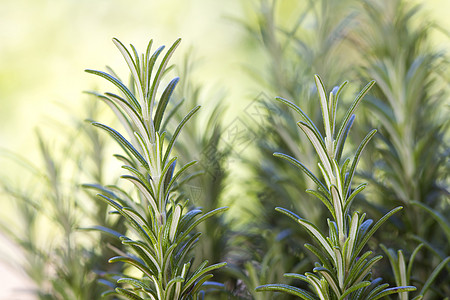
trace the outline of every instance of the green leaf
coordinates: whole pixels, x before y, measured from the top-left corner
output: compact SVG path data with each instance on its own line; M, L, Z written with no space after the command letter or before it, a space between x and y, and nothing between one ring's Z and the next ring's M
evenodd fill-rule
M133 94L121 81L114 77L104 72L93 70L87 69L86 72L89 73L97 75L106 79L112 83L123 92L126 97L130 100L135 109L139 112L141 112L141 107L138 101Z
M150 225L147 221L143 216L133 209L129 207L123 207L122 210L122 212L126 214L131 218L138 224L139 224L140 228L144 229L145 228L150 228Z
M163 299L163 291L162 282L161 280L157 280L155 276L151 276L151 280L152 280L156 289L156 299Z
M146 285L143 281L132 278L121 278L117 280L117 283L123 283L131 285L139 289L142 289L148 292L149 291L151 290L149 286Z
M312 121L298 106L291 102L287 100L280 97L276 97L276 100L285 104L292 108L293 110L297 112L310 127L313 128L317 135L321 137L322 141L323 139L321 135L320 132Z
M353 217L352 215L351 222L348 237L347 244L346 242L346 247L344 247L345 255L345 259L347 264L350 264L352 255L353 254L353 250L355 246L357 239L359 219L359 216L357 212L354 212Z
M166 198L171 190L174 184L183 173L189 168L197 163L196 161L193 161L186 164L178 170L171 180L166 188Z
M224 267L227 263L223 262L225 263L220 263L209 266L205 268L202 268L196 273L188 280L183 288L182 293L182 294L186 292L190 287L193 283L206 273L210 272L216 269Z
M164 187L167 191L170 184L171 179L172 181L174 171L176 166L177 160L177 158L173 158L170 163L167 169L166 170L167 165L164 169L162 173L164 177Z
M363 273L367 266L367 259L372 253L371 251L367 251L357 260L356 260L354 255L351 262L350 261L350 266L349 273L346 278L344 282L344 286L350 286L356 283L361 274Z
M156 201L153 191L150 190L147 185L146 185L139 179L135 177L128 175L122 175L121 178L126 179L133 183L138 190L140 191L150 205L154 212L160 212L161 208L162 210L163 208L158 207Z
M358 238L359 242L364 237L368 229L369 229L373 222L373 220L369 219L365 221L359 226Z
M101 185L97 184L82 184L81 186L84 188L88 189L92 189L106 195L111 198L117 198L117 196L110 190Z
M365 300L370 298L379 293L388 287L389 287L389 284L385 283L386 284L381 284L381 278L378 278L373 281L374 282L378 282L375 284L370 284L372 285L368 287L369 293L365 298L361 298ZM367 294L366 292L365 294Z
M397 285L400 285L400 277L401 277L399 268L398 263L398 258L394 251L394 250L386 248L385 245L381 244L379 245L386 254L387 255L390 262L391 267L393 271L395 280Z
M282 158L286 160L297 167L301 170L309 177L320 187L321 187L323 191L328 191L327 187L305 166L301 162L294 158L286 154L276 152L273 154L275 157L279 157Z
M314 75L315 82L319 96L319 100L322 112L322 116L325 130L325 135L326 137L331 139L332 138L331 127L331 122L329 114L329 109L327 101L326 91L323 83L321 79L318 75Z
M163 268L163 272L166 274L169 274L169 269L172 265L173 260L174 262L174 252L177 246L178 246L177 241L176 241L170 245L164 254L164 260L162 268ZM166 239L166 241L170 243L170 241L167 241Z
M340 161L345 143L346 140L349 132L353 124L355 119L355 115L352 115L346 125L342 133L336 141L336 146L335 159L338 161Z
M130 47L133 51L135 65L137 66L136 70L139 76L139 78L142 86L143 83L142 78L143 75L142 72L144 69L142 63L143 65L144 61L141 62L139 55L134 45L130 44ZM142 58L144 59L143 55L142 53Z
M326 281L323 281L318 278L318 277L311 273L306 273L307 276L310 282L310 283L321 300L327 300L328 296L328 286Z
M189 252L195 245L198 241L201 234L200 232L196 232L198 233L194 234L187 240L186 240L183 244L181 239L177 238L176 239L177 244L179 242L182 248L176 252L175 258L174 259L175 265L179 265L184 259L188 254Z
M344 300L350 294L360 289L362 289L370 285L370 281L364 281L353 285L349 288L345 290L345 291L339 298L339 300Z
M202 213L202 211L198 209L193 209L187 212L183 215L179 225L180 230L184 231L194 218L198 215Z
M149 244L152 244L152 241L150 237L145 230L141 227L139 223L127 213L123 211L123 207L115 201L104 195L100 194L96 195L102 200L114 207L117 211L119 213L124 217L125 217L132 227L140 237L145 239Z
M339 286L340 286L338 279L334 273L328 269L323 267L317 267L313 269L313 271L319 273L326 279L328 283L331 287L337 297L338 296L342 294L341 288L340 290Z
M346 192L350 190L352 181L355 173L356 167L358 163L361 156L362 152L367 144L377 131L377 130L373 129L375 130L370 131L363 140L358 147L352 162L352 164L350 168L348 177L344 187L344 192Z
M101 231L115 237L120 238L124 236L124 235L114 230L104 226L97 225L95 226L94 226L86 228L81 228L84 230L96 230Z
M184 282L184 278L180 277L175 277L169 281L166 287L165 298L168 299L178 299L181 291L177 290L177 288L175 287L175 290L173 294L172 292L173 288L179 283L183 283ZM169 298L170 297L172 298Z
M127 132L130 138L133 139L134 137L134 127L130 120L130 118L128 118L126 114L114 100L106 96L98 94L95 94L98 98L104 102L113 112L116 116Z
M168 103L173 92L176 86L179 81L179 77L176 77L170 82L164 91L161 97L156 110L154 119L155 129L157 131L159 131L162 119Z
M146 83L146 97L147 101L149 101L151 97L150 93L151 91L151 77L153 72L153 68L159 56L162 52L166 46L162 45L164 46L160 46L149 58L150 49L148 47L147 52L147 62L145 75L146 75L145 81ZM150 44L149 42L149 46L151 46Z
M333 102L329 104L331 118L331 122L333 138L334 138L336 122L336 114L339 97L343 89L348 83L348 81L344 81L339 87L336 92L336 87L334 88L330 94L330 98L332 97ZM339 161L339 159L335 157L336 160Z
M112 93L104 93L110 98L106 98L113 102L119 107L129 116L131 120L133 125L137 127L138 130L148 143L150 143L149 138L148 132L142 118L136 110L124 99L119 96Z
M293 273L285 273L283 276L287 278L292 278L300 280L305 282L309 284L310 284L310 282L308 278L307 277L307 276L301 274Z
M128 290L118 287L115 289L117 293L124 296L128 299L133 300L144 300L144 299L132 292Z
M288 294L293 295L305 300L315 300L320 299L311 293L302 289L295 287L283 284L266 284L268 285L263 285L258 287L255 289L257 292L266 291L279 292L283 292Z
M175 234L177 230L181 215L182 211L181 205L176 205L174 210L171 224L169 234L169 238L172 243L174 240Z
M411 204L419 207L429 213L441 226L446 236L449 243L450 243L450 222L449 224L448 220L449 219L444 216L438 211L421 202L415 201L410 201Z
M157 72L153 80L153 83L150 90L150 100L148 104L148 110L149 114L151 114L153 110L156 95L159 84L160 81L165 70L167 64L173 54L173 53L180 43L181 39L179 37L169 49L161 62Z
M130 154L129 157L126 157L122 155L118 154L114 154L113 156L118 160L123 163L127 166L132 168L134 169L138 168L137 164L136 163L131 156Z
M153 271L155 275L162 271L162 267L158 261L155 255L155 251L153 249L152 250L150 245L140 241L134 241L128 238L124 237L122 237L122 243L131 247L138 253L139 253L141 258L145 261L148 267ZM156 237L155 240L156 242Z
M379 277L374 279L369 283L371 284L364 289L363 289L356 292L355 297L352 298L355 300L365 300L367 299L369 294L373 292L373 295L377 293L376 289L380 289L377 291L380 291L385 288L389 286L388 284L382 284L382 278Z
M366 94L375 83L375 81L372 81L368 83L358 95L353 102L351 106L347 111L341 126L338 132L336 140L339 141L343 139L343 137L344 131L348 131L348 124L350 121L351 116L355 113L354 112L361 101ZM343 147L343 142L342 145Z
M354 191L348 197L345 201L344 208L344 214L347 214L351 206L351 205L357 194L364 190L367 185L367 183L362 183L354 189Z
M329 199L325 198L327 197L321 193L317 191L308 189L306 192L315 196L322 201L322 202L327 208L330 212L332 214L333 218L336 218L334 210L332 205L329 200Z
M112 128L108 126L101 124L102 123L93 122L92 125L103 129L109 133L120 145L124 147L131 152L136 159L147 169L150 168L148 164L139 152L118 132Z
M140 181L143 186L147 187L148 190L151 194L154 199L155 199L155 197L152 186L150 183L152 180L151 176L146 172L148 174L143 174L138 170L136 168L129 165L123 165L122 168L128 171L132 174ZM129 163L129 160L124 160L124 162ZM125 174L120 178L124 178Z
M393 209L382 217L364 236L356 249L353 256L357 256L361 251L367 242L370 238L383 223L394 214L402 209L404 207L399 206L399 207Z
M339 284L340 287L344 287L345 273L345 269L344 260L342 252L340 248L335 246L334 249L335 254L336 258L336 262L337 262L335 267L337 271L338 280Z
M318 257L320 261L323 265L325 267L328 269L332 269L333 268L330 262L331 257L329 258L327 258L323 252L314 246L310 244L305 244L304 246L316 256ZM286 277L286 274L285 275Z
M186 99L181 99L175 104L174 104L170 111L167 114L164 120L160 126L160 130L164 130L169 122L180 108L184 102L185 100Z
M133 258L129 257L121 256L118 256L111 258L107 261L110 263L121 262L129 264L135 267L144 273L146 276L151 277L152 275L152 273L150 269L146 266L137 260Z
M122 54L130 70L135 82L137 86L137 91L140 99L144 102L143 88L142 83L141 77L139 75L139 66L138 57L136 54L137 61L135 62L129 52L126 48L118 39L114 38L113 37L113 42ZM134 47L132 47L134 51L135 51Z
M427 291L430 287L433 282L436 278L439 273L446 265L450 263L450 256L448 256L433 270L432 274L430 274L427 280L423 286L420 292L420 295L424 296Z
M215 215L223 212L229 209L227 208L229 207L220 207L222 208L218 208L211 211L202 216L190 225L183 233L179 239L179 240L183 240L196 226L204 221L209 218Z
M345 230L344 226L344 214L343 210L341 196L340 198L339 192L335 185L331 185L331 191L333 203L333 207L335 212L339 238L339 244L337 245L341 245L341 243L345 237L343 236L345 235L344 230Z
M301 218L295 214L288 210L283 208L278 207L274 209L290 217L294 220L299 223L304 227L305 227L312 237L318 241L320 246L326 251L332 259L336 264L336 259L334 251L332 250L332 246L329 242L318 229L315 225L308 221Z
M398 250L398 265L400 276L398 285L405 286L408 284L407 274L406 273L406 266L404 258L403 251L402 250ZM407 293L403 292L401 292L399 296L400 296L400 299L404 300L408 300Z
M364 262L363 266L358 273L356 278L352 284L358 283L359 282L365 278L366 276L371 270L374 265L383 258L381 255L378 255L369 260L367 263Z
M330 158L327 153L327 149L322 139L309 125L301 121L297 123L297 124L307 136L310 141L314 147L329 177L332 178L333 174Z
M394 294L402 292L407 292L414 291L417 289L413 286L403 286L401 287L395 287L386 289L379 293L369 298L368 300L374 300L382 298L392 294Z
M115 295L114 296L118 295L117 294L117 291L115 290L110 290L106 291L101 294L101 298L105 298L111 296Z
M162 163L165 164L167 161L171 152L175 142L182 129L187 122L200 108L200 106L196 106L184 117L177 127L169 143L164 156Z
M411 279L411 274L414 261L416 256L420 250L424 245L423 242L416 247L411 255L408 263L407 272L407 279L409 283L410 277Z
M189 293L193 295L196 295L201 288L202 288L203 284L213 277L213 275L211 274L206 274L208 275L203 275L203 276L197 279Z

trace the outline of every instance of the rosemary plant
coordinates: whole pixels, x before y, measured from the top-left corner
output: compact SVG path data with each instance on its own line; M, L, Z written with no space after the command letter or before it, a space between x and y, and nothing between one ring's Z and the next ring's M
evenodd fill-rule
M252 129L256 132L255 148L246 162L246 166L252 173L251 179L246 182L246 190L250 192L249 198L257 198L249 211L248 224L242 231L253 244L236 242L237 246L247 245L241 252L247 252L239 257L241 269L246 269L245 273L254 274L253 278L245 278L244 273L240 278L247 284L257 283L246 287L255 299L292 299L291 295L279 294L274 295L253 292L255 287L267 283L280 281L285 270L290 267L295 272L304 272L312 267L315 258L307 252L299 250L308 239L307 232L295 230L295 225L286 218L279 218L278 213L274 210L275 206L290 207L307 215L310 221L317 222L326 214L326 208L307 196L306 189L314 187L305 174L300 174L280 160L272 160L273 152L282 152L307 163L307 167L312 171L316 171L317 165L309 163L315 160L314 148L306 140L296 125L297 115L285 105L271 101L272 97L275 93L300 105L313 121L320 121L320 109L315 100L314 81L310 75L314 69L327 76L327 81L334 83L342 82L342 75L350 64L348 55L343 55L344 36L350 29L354 15L348 5L349 1L326 0L297 2L262 0L258 0L251 8L242 22L248 33L248 39L257 43L254 51L262 54L263 60L251 61L251 75L259 89L267 93L249 105L249 124L256 124ZM255 66L262 66L261 70L254 70ZM301 202L293 200L298 198L305 199ZM273 244L276 239L282 246ZM248 258L250 252L255 255ZM256 238L262 234L264 238ZM251 55L257 58L261 55ZM268 263L272 268L267 269ZM252 260L251 264L246 260Z
M126 155L115 155L126 165L122 166L129 174L121 176L133 184L136 195L122 192L99 194L99 198L113 207L125 220L132 232L124 234L105 229L103 230L117 236L133 253L124 253L109 260L111 263L122 262L141 271L141 276L120 275L114 290L105 294L118 294L128 299L171 299L200 299L204 289L211 286L207 281L213 276L210 272L226 265L221 263L208 266L208 261L204 261L196 267L190 253L202 233L194 232L195 227L208 218L226 210L226 206L203 214L200 209L187 210L188 200L176 194L175 188L182 182L185 173L195 162L187 163L176 171L177 157L171 156L174 145L182 129L190 118L198 111L199 107L192 109L179 124L169 138L161 126L167 105L178 82L178 77L171 80L158 98L158 88L167 70L167 63L181 40L176 40L163 57L158 68L156 62L163 51L163 45L151 53L153 42L150 40L145 54L139 55L132 44L130 52L119 40L112 40L122 54L131 72L132 83L129 89L115 74L92 70L86 71L104 78L112 83L121 91L121 95L110 93L98 96L111 107L129 134L128 139L111 127L95 122L93 125L105 130L121 145Z
M355 119L354 112L364 96L373 85L374 81L368 83L355 99L346 113L340 128L336 127L336 112L339 95L347 82L333 89L327 98L325 87L320 78L315 76L316 87L318 91L323 120L324 137L313 122L298 106L282 98L276 98L291 107L304 119L297 123L300 128L306 135L313 145L319 157L319 167L323 180L316 176L299 161L288 155L277 152L273 155L287 160L309 176L318 187L318 190L308 190L308 192L318 198L325 205L332 217L327 221L329 230L328 236L319 230L317 226L309 221L284 208L277 207L276 210L290 217L305 229L317 241L317 247L310 244L304 245L319 259L312 273L308 272L304 275L292 273L285 274L288 278L298 279L305 282L311 286L311 291L293 286L281 284L269 284L258 287L257 291L278 291L288 293L303 299L356 299L375 300L395 293L413 291L416 287L406 286L388 288L388 284L381 284L382 278L372 278L372 266L383 257L377 256L370 258L372 251L361 252L374 232L389 218L402 208L398 207L390 211L372 226L373 220L367 219L365 214L351 211L351 206L357 194L363 190L367 184L363 183L352 190L352 182L358 162L364 148L376 132L376 129L369 132L358 147L352 161L348 158L342 161L342 155L346 138Z
M175 111L170 125L177 124L183 119L184 114L181 108L181 102L185 106L192 107L202 104L202 108L197 117L190 122L190 126L185 128L179 142L175 144L174 151L180 158L181 163L186 163L192 160L197 160L193 175L199 175L191 179L185 184L181 186L179 191L192 199L191 205L201 207L207 211L218 207L223 195L228 173L226 169L227 161L231 151L223 142L223 119L226 106L223 96L215 94L211 95L205 95L205 90L193 80L199 62L193 59L190 53L184 59L179 71L182 76L178 87L173 96L175 104L171 111ZM195 255L206 258L211 261L221 261L226 255L226 246L229 233L229 229L224 219L225 215L216 215L210 221L214 226L204 223L198 227L205 235L195 250Z
M389 234L380 233L375 237L392 247L401 248L412 254L418 244L424 244L424 248L416 257L411 279L418 288L427 286L431 277L435 279L425 299L441 299L450 293L450 264L444 264L446 270L437 276L431 276L449 259L450 247L450 225L446 216L450 214L448 178L449 156L449 143L447 134L450 124L448 116L448 101L449 97L448 78L449 56L445 51L436 49L429 37L436 29L436 24L426 14L420 5L401 0L387 1L367 1L363 2L364 6L362 20L359 30L359 39L355 41L363 57L361 72L362 77L375 79L378 83L368 102L369 111L368 126L376 126L379 130L381 138L374 148L369 150L374 161L370 164L376 167L362 173L371 184L369 194L378 205L372 207L375 214L391 205L400 204L405 207L405 213L397 221L397 226L388 228ZM396 281L409 276L394 271ZM396 263L391 268L396 269ZM395 257L395 250L391 256Z
M75 163L79 154L77 147L73 147L73 141L80 142L80 138L71 132L62 147L54 147L42 137L38 135L40 153L42 161L32 163L21 157L14 155L16 161L27 168L21 171L22 180L19 187L2 180L1 188L6 194L5 199L14 203L17 210L14 214L14 222L0 221L0 228L22 251L24 258L23 262L18 262L29 277L33 281L35 286L30 292L42 300L51 299L69 300L74 299L98 299L102 292L102 285L97 282L98 276L92 271L98 268L99 255L98 246L82 240L78 230L82 219L89 218L84 213L83 208L89 200L81 194L77 185L78 178L82 172ZM90 159L89 152L84 152L84 159Z

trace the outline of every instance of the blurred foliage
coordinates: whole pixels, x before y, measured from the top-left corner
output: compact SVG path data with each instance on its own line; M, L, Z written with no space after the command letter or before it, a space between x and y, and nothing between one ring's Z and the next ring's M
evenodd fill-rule
M306 77L314 72L322 74L332 82L337 82L344 77L362 81L373 79L379 82L366 110L365 119L359 121L360 129L371 127L380 128L384 146L377 142L371 149L370 159L381 158L365 164L370 170L361 175L371 180L373 186L366 202L374 215L379 216L387 212L388 206L409 204L407 208L417 213L403 213L407 216L401 220L394 219L394 229L379 231L379 241L398 240L398 236L409 236L410 242L407 248L403 239L396 243L397 248L406 248L410 254L417 245L430 237L437 245L429 244L430 253L416 257L415 269L412 284L423 285L435 267L449 253L446 235L448 227L448 179L445 174L448 169L448 143L444 139L448 131L448 112L442 111L448 101L448 57L446 53L435 49L430 42L431 33L437 29L430 19L425 18L420 6L402 1L367 1L362 4L354 1L314 1L292 6L276 1L260 1L256 17L248 17L244 26L252 38L258 40L267 62L262 70L250 70L251 76L256 79L263 91L291 99L315 120L319 107L309 100L316 93ZM271 158L273 152L282 151L304 162L314 170L308 163L314 160L310 150L298 134L294 117L263 95L249 106L259 119L257 130L258 159L249 159L248 165L257 180L249 181L248 186L253 187L250 197L256 197L258 202L249 206L253 216L249 220L259 220L251 225L271 231L275 236L278 230L289 228L271 208L281 205L301 214L307 212L308 218L317 222L327 214L311 204L301 190L308 188L308 181ZM448 280L448 274L445 270L436 279L442 290L436 292L441 296L447 293L445 284ZM305 242L305 237L297 236L285 244L297 249ZM375 99L380 91L392 97L386 105ZM395 107L401 115L404 125L399 125L396 119L386 120L394 114ZM401 162L409 157L417 162L406 163L411 174L406 174ZM404 227L403 222L408 222L422 232L422 236L416 234L412 228ZM285 258L279 263L293 267L292 258ZM423 199L433 202L434 206L424 206L419 203ZM415 189L423 191L414 198L408 195ZM403 187L393 191L398 185L392 185L396 177ZM395 193L403 193L408 201L401 201ZM391 136L392 128L400 128L397 135ZM439 252L439 259L433 259L433 251ZM377 152L391 157L375 156ZM297 255L305 264L305 256ZM385 269L379 273L389 274L389 270ZM263 248L264 239L262 244L253 246ZM364 72L355 73L360 67ZM387 92L385 87L396 90ZM427 226L417 220L426 221ZM299 144L300 150L294 151ZM426 297L433 297L430 292Z
M10 263L22 265L25 271L36 284L36 293L40 299L95 299L99 297L103 289L98 280L102 277L102 273L111 267L102 262L102 257L111 251L107 248L115 242L107 237L85 235L79 230L84 226L91 225L123 227L122 222L116 219L106 219L108 208L103 204L93 200L92 196L84 192L80 187L80 180L89 180L102 183L106 167L104 157L105 141L86 123L75 118L71 128L66 124L62 125L52 122L67 139L56 143L48 141L39 133L37 134L38 144L41 159L35 163L15 154L5 153L22 168L23 181L9 182L8 178L2 178L2 198L6 201L12 203L14 208L14 218L9 222L5 219L0 223L1 229L9 238L20 246L24 256L20 261ZM86 107L86 114L91 117L96 117L99 113L98 106L89 101Z
M375 79L377 83L367 108L369 113L366 121L369 126L375 126L380 132L378 144L371 150L371 169L364 172L364 177L371 181L371 192L367 203L376 203L376 214L380 213L393 204L405 206L405 210L395 225L387 230L388 234L379 233L378 240L397 248L402 248L411 253L418 244L424 243L427 249L420 252L416 259L411 280L419 287L424 285L434 268L450 254L450 240L448 219L450 208L448 178L450 146L447 134L450 123L448 116L449 82L449 54L432 47L430 40L431 32L437 28L418 5L397 0L387 2L382 4L374 1L364 1L364 15L361 19L362 24L354 40L363 57L361 74L363 78ZM450 265L438 276L432 294L439 299L450 294L448 287Z
M246 185L250 191L249 197L256 197L257 203L248 208L251 213L249 220L255 220L247 226L252 228L253 235L260 235L262 231L273 237L262 239L256 239L260 243L252 246L263 253L270 253L283 271L303 272L311 267L313 257L303 251L303 244L310 239L306 233L295 229L294 224L285 218L280 218L280 214L273 209L277 206L286 207L309 219L320 227L325 228L324 216L328 216L328 212L314 199L304 191L314 185L303 173L299 173L280 159L272 157L274 152L285 153L303 162L313 172L318 171L313 147L301 133L296 125L299 117L284 105L274 102L271 98L276 95L289 99L301 107L315 123L320 124L320 108L316 103L317 93L311 75L315 73L323 74L328 82L335 84L343 81L343 77L350 69L349 57L343 40L350 28L354 13L348 9L349 1L305 1L301 6L290 2L290 5L276 1L260 1L249 14L257 14L253 23L243 23L249 34L249 38L256 39L265 55L264 69L260 72L250 70L264 94L250 103L248 108L249 122L257 122L256 133L256 142L257 160L249 158L245 167L252 171L252 176ZM288 253L295 254L286 256L286 251L274 252L274 239L284 243ZM267 282L263 276L257 285L284 280L282 271L277 273L279 277ZM263 264L268 259L263 256L253 258L256 264ZM254 299L262 299L269 296L258 293ZM277 298L283 299L290 296L278 295ZM257 286L248 286L252 290ZM256 273L266 277L264 273Z
M198 165L194 167L194 177L180 187L181 192L192 201L192 205L209 211L220 206L225 189L228 172L227 167L227 161L230 151L221 139L224 128L224 112L226 108L225 96L219 94L207 95L200 85L192 79L195 71L203 64L193 58L192 53L188 53L185 57L178 73L183 74L179 84L180 88L175 91L172 123L179 123L184 116L184 110L179 106L188 107L202 106L198 116L187 125L174 150L183 164L194 160L198 161ZM200 224L199 228L208 238L202 241L197 249L199 257L204 257L213 262L219 262L226 257L227 232L223 215L211 217L208 224Z

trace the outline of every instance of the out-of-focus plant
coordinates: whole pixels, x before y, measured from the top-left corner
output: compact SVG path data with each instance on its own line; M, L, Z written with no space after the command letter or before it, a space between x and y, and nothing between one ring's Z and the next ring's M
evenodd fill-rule
M166 122L165 129L174 124L178 124L184 117L182 106L192 107L202 105L197 117L190 121L189 126L184 129L183 134L179 138L179 142L175 144L174 151L183 164L196 159L199 163L193 167L194 173L199 175L192 178L185 184L180 186L179 191L192 200L191 205L196 206L208 211L220 206L220 202L222 198L228 173L227 162L230 152L229 146L223 144L223 136L224 132L223 119L226 108L224 102L223 96L218 95L206 96L202 87L193 80L198 62L193 60L191 52L184 59L179 71L183 75L178 87L173 96L175 104L171 106L173 114L171 122ZM211 218L208 223L199 224L199 230L204 233L204 237L199 243L195 250L199 256L214 262L223 260L226 255L227 242L230 232L222 214Z
M303 299L379 299L391 294L416 290L411 286L404 286L388 288L389 284L381 284L381 278L372 278L372 268L383 256L377 256L370 258L372 251L361 252L372 235L388 218L402 208L398 207L390 211L372 226L373 221L369 219L365 220L366 215L358 212L351 212L351 206L356 197L365 187L365 182L352 189L352 183L358 162L365 146L375 134L376 130L369 132L358 147L353 158L342 159L343 150L349 131L355 120L355 110L374 82L370 82L360 93L347 111L340 127L336 126L337 105L340 94L346 82L339 87L334 88L327 97L326 90L320 78L315 77L323 120L324 136L312 121L298 106L282 98L277 99L286 104L297 112L303 120L297 123L300 128L306 135L314 147L319 157L318 165L323 178L323 182L299 161L288 155L275 152L275 156L285 159L296 166L310 178L318 186L317 190L307 190L322 202L332 216L332 220L328 219L328 236L321 231L316 225L286 209L277 207L277 211L284 213L304 228L317 241L317 247L310 244L304 245L321 261L316 263L312 273L308 272L304 275L292 273L285 274L287 277L301 280L309 285L311 292L301 288L283 284L268 284L257 288L258 291L276 291L288 293Z
M245 25L251 36L259 42L263 51L266 63L263 71L254 70L253 74L261 84L257 87L270 95L275 94L291 99L296 103L301 103L305 110L314 121L320 117L320 110L312 98L316 93L311 75L315 69L326 75L328 81L336 83L342 81L341 75L345 70L347 55L342 55L344 48L343 39L350 28L353 15L348 8L348 1L308 1L304 3L286 4L276 1L260 1L256 17L256 24L247 23ZM247 113L258 123L256 129L258 152L255 156L261 164L249 159L249 165L261 184L255 187L263 210L273 205L273 200L286 201L286 206L299 206L300 204L292 199L304 194L304 190L312 186L303 175L293 176L294 170L279 162L268 159L274 151L282 151L300 160L309 162L314 155L313 148L305 141L294 125L296 116L284 106L273 102L264 96L248 106ZM308 205L309 217L320 219L323 213L322 207L311 201L306 200L301 203L302 208ZM274 213L263 213L262 220L277 227L278 222L283 222ZM317 166L308 165L313 171ZM280 193L286 196L279 199ZM291 20L287 25L285 20Z
M398 250L396 254L393 249L387 249L382 243L381 247L388 257L394 274L395 280L397 285L409 285L411 281L411 277L414 271L413 268L414 261L420 250L424 244L421 244L414 249L410 257L407 266L406 264L405 257L402 250ZM423 285L420 291L418 291L418 295L412 299L422 299L431 287L436 278L439 274L445 267L450 261L450 257L447 257L435 268L426 281ZM399 300L408 300L409 298L408 293L401 292L399 295ZM448 297L444 298L448 300Z
M113 39L114 43L119 49L127 63L132 75L133 83L129 89L116 75L88 69L87 72L103 77L112 83L121 91L122 95L107 93L98 96L111 107L129 135L128 139L111 127L94 122L93 125L105 130L121 145L127 156L115 155L126 165L122 167L130 173L121 177L133 183L135 195L124 192L112 195L107 193L99 194L99 198L113 207L125 220L130 229L129 233L118 233L104 228L104 231L117 236L133 253L122 253L118 256L111 258L110 262L122 262L140 271L140 276L120 275L113 291L106 294L118 294L128 299L200 299L206 290L215 284L207 282L212 276L210 272L225 265L221 263L208 266L208 260L195 265L190 253L197 243L201 233L194 231L198 224L210 217L226 210L226 206L203 214L200 209L187 209L188 200L176 193L175 188L185 179L185 172L196 162L190 162L175 171L178 158L171 156L174 145L182 129L199 108L195 107L180 122L173 133L168 138L162 126L165 112L179 78L172 79L158 98L158 88L167 70L168 61L179 44L180 38L170 47L157 67L156 61L163 52L164 46L160 47L151 53L153 42L150 40L145 54L140 55L131 44L131 53L119 40Z
M283 240L289 237L289 231L283 231L276 235L268 231L262 231L257 227L252 231L232 237L236 240L232 244L240 244L240 247L233 247L230 256L230 264L237 260L245 261L242 266L234 265L227 270L232 277L238 279L232 293L235 298L231 299L256 299L260 300L279 299L287 299L292 296L285 294L280 294L276 296L269 293L259 293L249 287L257 287L264 284L280 280L285 272L286 268L300 269L304 266L297 266L299 259L286 244L290 241ZM266 245L267 248L254 248L255 243ZM302 263L309 262L306 258ZM262 242L256 241L263 238ZM287 258L283 256L292 256Z
M418 244L423 243L427 248L416 256L412 277L407 279L419 287L429 285L429 279L435 267L448 260L450 240L450 228L447 217L450 213L449 191L448 187L449 151L448 131L450 123L448 116L449 82L448 73L449 61L447 52L435 50L430 38L435 26L421 9L420 5L401 0L389 1L364 1L364 8L361 18L360 34L354 40L363 57L362 64L362 77L367 78L374 78L378 83L369 99L368 126L378 128L381 137L375 147L370 149L375 167L363 174L372 183L370 195L375 199L376 207L381 213L388 207L397 204L405 206L405 213L396 220L396 226L389 228L387 235L380 231L376 237L393 247L402 248L412 253ZM439 299L450 294L449 283L450 265L446 264L442 271L435 279L426 299Z
M83 239L78 229L84 220L95 221L88 217L82 207L91 200L83 196L78 186L79 177L90 177L92 174L80 168L78 163L79 151L83 150L83 160L87 161L95 156L85 147L80 134L82 130L66 130L67 139L62 146L54 147L42 137L38 135L40 153L42 160L41 165L37 162L32 163L17 155L11 156L18 162L27 168L22 171L20 187L2 180L2 189L5 193L5 199L14 203L13 224L0 222L0 228L20 249L24 256L22 261L18 262L35 285L35 290L30 292L37 295L39 299L96 299L100 297L103 287L98 283L99 273L93 272L102 268L98 263L103 253L97 243L90 243L88 239ZM103 145L99 144L97 150L101 151ZM95 166L103 168L102 162ZM77 144L82 147L74 147L74 140ZM95 210L95 206L90 208Z

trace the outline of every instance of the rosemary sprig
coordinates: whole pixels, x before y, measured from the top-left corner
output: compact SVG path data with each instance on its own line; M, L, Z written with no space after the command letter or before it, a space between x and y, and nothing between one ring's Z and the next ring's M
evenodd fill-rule
M325 88L319 76L315 75L315 80L318 91L324 126L325 134L321 133L317 127L299 107L285 99L277 98L281 102L285 103L295 110L303 120L297 123L300 128L306 135L313 145L319 157L318 167L321 172L322 180L306 168L301 162L290 156L280 153L274 153L275 156L283 158L290 162L311 178L318 186L317 190L308 190L311 194L317 197L327 208L333 218L327 220L329 230L328 235L320 231L316 225L286 209L278 207L276 210L290 217L305 229L317 241L317 246L305 245L320 260L315 265L313 272L306 272L305 275L289 273L284 276L307 282L311 287L310 291L284 284L269 284L258 287L256 291L277 291L291 294L303 299L356 299L376 300L390 294L415 290L414 286L404 286L388 288L388 284L381 284L381 279L372 279L372 266L383 257L377 256L370 258L372 251L361 252L369 239L382 224L391 216L403 208L401 207L394 208L374 224L372 220L366 218L366 214L350 211L351 205L356 195L364 189L365 183L352 190L352 182L358 162L364 148L376 132L376 129L369 132L358 147L352 161L348 159L342 160L341 156L346 138L355 118L354 112L369 89L374 85L374 81L369 82L354 100L347 112L340 126L336 127L336 111L340 93L347 82L336 88L327 96Z
M216 209L204 214L200 209L187 210L188 200L177 196L175 189L177 183L196 161L187 163L176 170L178 158L171 155L175 143L182 129L188 121L198 110L199 106L195 107L183 118L168 139L161 126L167 105L178 82L178 77L171 80L161 94L157 93L159 86L167 72L169 60L181 40L177 39L164 55L158 67L156 62L163 52L164 47L160 47L151 54L153 41L150 41L145 54L139 55L132 44L130 52L118 39L112 40L125 59L132 75L132 83L129 88L113 74L92 70L86 71L104 78L112 83L121 91L121 95L106 93L98 97L109 105L130 135L126 138L114 128L94 121L93 125L107 131L123 149L126 155L117 155L119 159L126 164L122 167L129 173L121 177L133 183L137 197L99 194L99 199L109 204L124 218L134 234L132 238L125 234L104 230L116 235L134 254L124 254L111 258L110 262L122 262L141 271L141 278L121 275L114 286L114 290L105 294L115 293L130 299L197 299L205 287L211 287L208 281L212 276L211 271L223 267L225 263L210 265L205 261L195 267L190 253L198 241L200 234L194 232L197 225L209 218L226 210L227 206Z

